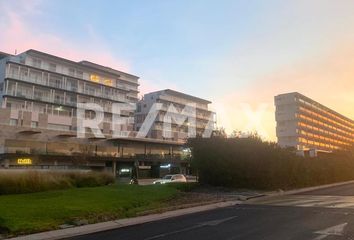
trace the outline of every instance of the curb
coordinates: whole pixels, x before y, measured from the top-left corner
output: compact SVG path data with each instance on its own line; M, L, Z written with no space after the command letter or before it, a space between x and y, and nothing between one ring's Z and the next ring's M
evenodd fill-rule
M110 230L117 229L130 226L171 218L189 214L201 212L215 209L233 206L242 202L240 201L227 201L225 202L221 202L205 205L190 208L180 209L172 211L144 216L137 217L105 222L64 229L50 231L44 232L12 238L9 239L13 240L55 240L90 234Z
M270 192L254 196L247 198L247 200L257 199L264 198L268 198L278 196L283 196L301 193L306 192L323 189L333 187L349 184L353 184L354 183L354 179L350 181L340 182L336 183L321 185L319 186L309 187L298 189L294 189L294 190Z

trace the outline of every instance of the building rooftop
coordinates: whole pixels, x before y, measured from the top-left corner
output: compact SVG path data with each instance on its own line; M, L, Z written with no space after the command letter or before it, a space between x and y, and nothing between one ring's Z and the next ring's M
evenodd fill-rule
M5 57L10 56L12 55L4 52L1 52L0 50L0 59L4 58Z
M39 51L37 50L31 49L24 52L24 53L40 55L45 57L54 58L60 61L62 61L66 62L70 64L78 64L84 67L86 67L93 68L99 71L106 72L117 75L118 77L123 74L123 75L127 75L133 77L137 79L139 79L139 77L128 73L124 72L108 67L104 66L94 63L84 60L78 62L74 61L64 58L50 54Z
M110 72L114 74L122 74L122 73L138 79L139 77L125 72L119 71L115 69L105 66L94 63L86 60L83 60L77 63L84 65L85 66L86 66L100 70Z
M207 104L211 104L212 103L211 101L200 98L190 95L184 93L169 89L165 89L158 91L149 93L149 94L154 93L159 93L163 94L164 93L168 95L172 95L178 97L189 99L193 101L199 102Z
M321 108L322 108L331 113L349 121L354 124L354 120L351 119L345 116L344 115L337 112L312 99L298 92L289 92L291 93L286 93L277 95L276 97L284 96L288 95L292 95L300 97L303 99L304 99Z

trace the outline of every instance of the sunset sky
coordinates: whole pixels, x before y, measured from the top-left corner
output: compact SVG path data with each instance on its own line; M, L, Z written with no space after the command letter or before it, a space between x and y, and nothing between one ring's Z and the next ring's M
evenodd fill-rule
M211 100L218 117L218 125L225 127L228 132L235 130L256 130L271 140L275 140L274 96L281 93L297 91L353 119L354 113L354 0L331 1L327 0L266 1L206 0L154 0L150 1L136 0L95 1L87 0L52 0L48 1L34 0L8 1L0 0L0 51L11 53L25 51L30 48L78 61L84 59L134 74L141 77L141 93L167 88L173 89Z

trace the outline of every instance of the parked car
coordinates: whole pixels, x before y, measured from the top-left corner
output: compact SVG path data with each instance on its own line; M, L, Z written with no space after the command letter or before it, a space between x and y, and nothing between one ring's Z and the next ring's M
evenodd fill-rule
M172 175L167 175L165 176L161 179L154 181L153 184L164 184L169 183L180 182L184 183L187 182L187 181L186 177L182 174L176 174Z

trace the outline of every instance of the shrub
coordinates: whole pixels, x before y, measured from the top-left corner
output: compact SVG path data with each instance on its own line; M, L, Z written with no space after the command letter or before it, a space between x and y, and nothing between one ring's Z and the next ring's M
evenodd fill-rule
M293 150L279 148L275 143L264 142L257 138L253 137L249 138L214 138L206 139L198 138L190 140L189 144L192 150L192 158L191 163L193 167L197 169L200 183L218 186L243 188L266 189L287 189L310 186L354 179L354 158L352 152L337 152L320 156L315 158L302 157L296 156Z
M71 172L41 171L0 171L0 194L11 194L24 193L37 192L51 190L55 190L76 187L93 187L98 186L107 185L114 182L114 178L111 174L107 173L99 172Z

